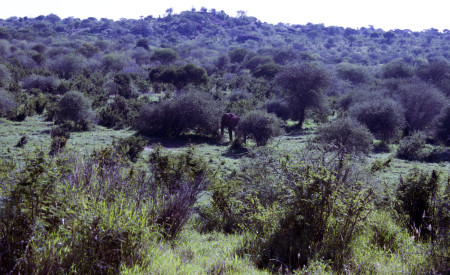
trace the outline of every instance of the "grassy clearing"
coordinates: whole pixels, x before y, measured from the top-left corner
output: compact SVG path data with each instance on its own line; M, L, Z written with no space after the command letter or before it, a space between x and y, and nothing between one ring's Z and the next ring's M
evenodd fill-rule
M23 148L29 148L36 147L45 151L49 150L51 142L51 130L55 123L45 121L44 116L27 117L25 121L21 122L14 122L4 119L0 119L0 156L7 157L17 156L23 149L15 147L22 136L26 136L28 141ZM124 130L113 130L100 126L95 126L94 131L84 132L77 132L71 133L71 136L66 145L65 150L72 153L89 153L95 148L99 148L111 144L113 140L130 136L134 134L134 131Z

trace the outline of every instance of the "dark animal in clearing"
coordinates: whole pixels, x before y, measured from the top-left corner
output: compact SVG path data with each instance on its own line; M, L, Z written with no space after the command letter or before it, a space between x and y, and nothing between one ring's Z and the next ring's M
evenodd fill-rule
M232 131L235 131L235 129L239 123L240 119L240 118L238 115L230 113L226 113L222 116L221 121L221 138L223 138L224 132L224 128L227 127L228 129L229 134L230 142L233 140L233 136Z

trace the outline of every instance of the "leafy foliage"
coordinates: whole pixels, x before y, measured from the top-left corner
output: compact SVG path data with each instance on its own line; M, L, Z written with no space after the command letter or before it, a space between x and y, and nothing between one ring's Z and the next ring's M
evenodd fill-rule
M385 65L384 64L383 70L385 79L386 78L408 78L413 76L414 72L413 67L401 60L397 59L392 61L391 61Z
M368 73L366 68L360 65L356 65L347 63L339 63L337 66L336 70L338 75L339 76L343 79L347 80L353 83L354 84L359 84L367 82L369 77Z
M420 237L424 238L437 234L440 230L444 230L448 232L449 228L439 228L450 219L450 216L446 212L446 206L439 196L441 195L440 188L440 176L438 172L434 170L429 174L414 168L405 178L400 177L400 183L397 189L396 194L399 204L397 210L407 218L406 223L409 228Z
M58 110L56 116L57 122L62 122L70 120L78 124L83 124L92 121L94 114L91 108L91 103L89 99L85 97L81 92L72 91L67 93L59 100L58 105Z
M140 154L144 149L147 143L143 138L131 136L131 137L126 138L122 138L116 141L114 141L112 145L115 149L119 155L132 161L132 162L136 162Z
M384 141L388 141L397 137L403 128L405 123L404 112L400 104L390 99L377 99L353 105L349 111L350 115L357 120L368 127L373 134Z
M447 99L440 91L425 83L418 81L410 81L406 84L402 85L399 89L398 97L405 110L405 116L407 124L411 131L418 131L425 130L431 127L433 121L438 116L445 105Z
M218 121L222 113L220 105L217 101L213 100L209 95L199 92L190 92L192 93L182 94L176 97L172 100L163 101L157 104L154 104L143 107L136 119L135 127L142 133L150 136L174 138L183 133L193 131L198 134L204 134L208 135L217 133L218 127Z
M417 132L401 140L399 147L397 151L397 157L401 159L412 160L421 160L426 156L424 151L426 143L426 135L422 132Z
M349 118L342 118L322 126L318 130L317 136L315 141L319 143L333 151L338 151L341 155L350 154L357 154L362 153L366 154L370 153L373 146L373 137L368 128L356 122Z
M15 102L12 96L6 91L0 88L0 116L3 116L1 117L8 115L13 109L15 105Z
M302 63L304 64L288 67L281 71L275 78L275 82L284 89L288 101L291 108L293 117L299 120L298 127L301 127L305 118L307 109L314 108L321 110L326 110L326 100L323 93L324 88L328 87L329 81L329 77L327 73L323 68L311 63Z
M445 144L450 147L450 105L447 105L442 111L440 115L437 117L436 122L435 130L437 138L444 144Z
M281 135L283 131L281 127L283 122L277 117L273 114L268 113L264 111L256 110L257 111L252 111L242 116L237 129L237 134L245 140L249 137L255 140L257 146L262 146L266 145L269 140L274 137Z

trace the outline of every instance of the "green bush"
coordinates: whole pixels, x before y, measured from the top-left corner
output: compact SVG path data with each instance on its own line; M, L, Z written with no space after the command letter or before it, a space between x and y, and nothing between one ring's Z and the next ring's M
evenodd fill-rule
M281 270L291 272L318 259L324 260L337 270L342 270L342 264L350 252L350 243L364 225L365 218L372 209L373 191L364 184L360 182L363 178L355 163L328 161L335 154L322 151L309 151L304 155L287 155L266 147L259 147L248 154L239 170L214 182L209 189L212 195L209 202L201 205L199 211L200 231L219 230L229 233L244 232L244 242L238 253L250 258L261 268L267 268L275 272Z
M245 65L247 69L248 69L253 73L254 73L256 68L261 65L273 62L272 58L269 56L255 55L247 60Z
M353 105L349 110L350 116L367 126L372 133L377 137L385 141L389 141L398 137L405 124L404 111L401 105L392 99L374 99L369 101Z
M173 138L185 133L192 131L198 134L215 135L218 129L218 125L222 112L220 104L207 94L199 92L191 92L189 93L180 95L171 100L167 100L151 105L146 106L142 108L135 122L136 129L144 135L160 137L166 137Z
M347 63L339 63L336 68L337 73L339 77L345 80L347 80L353 83L354 84L359 84L367 82L369 78L368 73L365 67L358 65Z
M55 93L58 87L61 83L61 81L57 78L53 76L29 75L31 76L29 76L22 80L23 84L22 85L24 89L29 89L36 88L41 90L42 92L47 93Z
M114 83L116 84L117 94L122 97L126 99L133 98L137 97L138 95L132 79L129 74L121 73L116 73L114 77Z
M116 96L112 102L110 102L99 111L99 124L106 127L118 129L126 127L132 126L134 120L137 115L139 110L145 102L139 99L127 100L120 96Z
M273 114L268 113L260 110L255 110L257 111L252 111L242 116L236 131L238 136L246 140L246 138L251 138L255 140L257 146L262 146L266 145L269 140L274 137L281 135L283 132L282 128L283 122L278 117Z
M21 165L0 159L0 178L2 199L0 203L0 273L41 274L77 273L88 274L116 274L122 267L143 266L148 262L148 252L159 239L176 239L193 212L193 206L214 175L206 163L197 157L192 150L180 155L167 155L157 148L152 154L147 168L126 162L111 146L95 151L91 156L70 158L64 157L48 157L40 151L25 156Z
M450 146L450 104L446 104L448 105L442 110L441 114L437 117L435 127L435 134L438 140L447 146Z
M267 80L272 80L282 68L281 66L272 62L263 64L257 66L253 73L254 76L257 77L261 77Z
M278 117L284 120L286 120L291 116L290 111L289 105L288 104L285 100L281 99L273 99L266 101L266 102L264 106L267 112L275 114Z
M15 105L15 101L11 95L6 91L0 88L0 116L6 116L11 113Z
M435 237L440 231L449 232L449 228L444 224L450 220L449 212L445 213L448 209L448 197L443 196L440 189L441 174L434 170L429 174L418 169L414 169L405 177L400 177L400 182L396 191L396 197L399 202L397 206L397 211L404 217L403 221L406 227L413 231L419 237L426 238L430 236Z
M0 87L8 88L9 84L11 83L12 79L11 73L7 66L3 65L5 64L0 64Z
M49 232L58 228L62 221L62 217L61 213L65 210L66 202L58 187L58 182L60 178L66 171L67 167L58 165L47 157L42 151L36 151L31 154L25 155L25 164L20 171L16 171L0 172L0 180L2 183L2 199L0 203L0 249L2 253L0 256L1 263L0 268L0 273L5 274L14 270L21 260L29 256L29 246L32 239L38 231L44 230ZM34 270L24 270L23 273L30 273ZM20 267L16 269L20 272Z
M170 63L174 61L178 58L178 54L173 49L167 48L163 48L165 49L156 49L151 57L151 61L156 61L166 64Z
M246 214L251 217L250 234L246 237L243 249L243 253L251 256L259 267L264 267L274 271L279 270L279 268L293 270L304 266L314 259L323 259L329 261L334 268L339 270L349 253L349 246L355 235L357 228L361 227L365 217L372 207L373 191L356 182L347 179L344 184L339 184L339 177L333 172L323 167L315 167L286 160L280 170L276 170L284 180L273 182L274 194L280 196L271 204L263 206L263 200L258 200L253 196L247 196L248 200L255 202L247 206L255 211L253 215Z
M126 138L122 138L116 141L114 141L112 145L118 153L120 155L127 158L133 162L136 162L140 154L144 149L147 143L145 140L140 137L131 136L131 137Z
M406 78L411 77L414 75L414 71L412 66L411 66L405 62L399 59L396 59L384 65L383 69L384 77L387 78Z
M247 55L248 53L248 51L246 49L242 48L238 48L231 50L228 54L231 63L242 63Z
M164 238L169 239L175 239L189 219L192 213L192 209L200 193L204 192L209 184L214 175L206 163L201 159L196 156L192 148L185 153L177 156L162 153L160 146L151 153L149 162L157 190L152 192L160 192L160 201L154 201L155 207L158 211L154 215L155 221L163 230Z
M293 118L299 121L298 127L301 128L306 117L306 111L311 109L326 112L328 109L327 102L323 91L329 86L330 82L329 73L324 68L312 63L301 63L303 64L286 67L277 74L274 80L276 84L282 88L291 109L291 113Z
M88 124L93 121L94 113L91 107L91 101L81 93L76 91L70 91L61 98L58 103L58 109L56 115L56 122L61 123L67 121L72 121L78 124Z
M369 154L373 147L373 140L374 138L367 127L349 118L341 118L337 120L319 127L315 141L326 147L330 150L339 152L341 156L348 154L358 154L360 153Z
M446 96L439 90L425 82L414 80L410 80L400 86L397 95L399 101L402 105L405 111L405 117L409 131L422 131L430 129L436 117L440 114L442 109L445 107L447 100Z
M63 78L69 79L69 78L82 70L85 66L86 61L85 57L79 54L73 53L68 54L64 54L56 56L54 60L48 61L50 69L55 71Z
M426 135L422 132L417 132L410 136L406 137L401 140L399 146L397 150L397 157L401 159L410 160L422 160L425 156Z

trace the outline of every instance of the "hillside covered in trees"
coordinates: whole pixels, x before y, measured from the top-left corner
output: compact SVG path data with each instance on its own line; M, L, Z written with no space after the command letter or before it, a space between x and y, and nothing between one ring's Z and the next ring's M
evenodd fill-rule
M206 273L210 274L266 272L297 273L431 273L449 270L450 175L448 170L450 158L450 31L431 29L418 32L407 30L384 30L371 27L356 29L318 24L267 24L240 11L235 18L220 11L203 9L174 14L170 8L164 17L114 20L103 18L61 18L54 14L44 16L0 19L0 127L38 121L43 128L35 133L51 140L50 150L27 152L17 157L30 137L24 134L14 147L1 148L0 155L0 273L117 273ZM81 157L63 149L76 133L95 133L107 131L134 131L131 137L118 139ZM146 157L139 155L149 143L181 141L188 143L205 142L214 147L228 147L220 160L206 161L194 153L195 145L178 155L165 152L161 147L148 148ZM209 265L200 261L198 247L188 245L189 236L233 244L232 254L223 254ZM236 142L225 143L219 131L220 118L225 112L240 115ZM412 168L393 180L391 164L399 169ZM276 146L271 143L275 137L282 137Z

